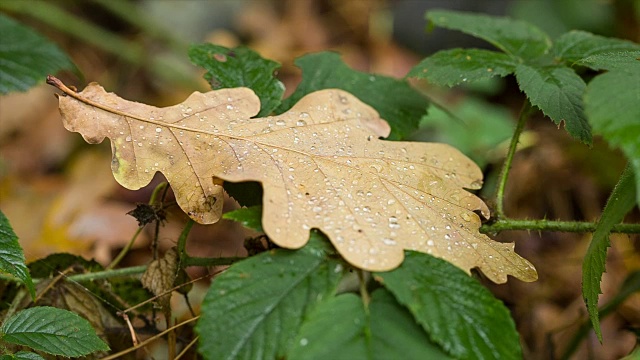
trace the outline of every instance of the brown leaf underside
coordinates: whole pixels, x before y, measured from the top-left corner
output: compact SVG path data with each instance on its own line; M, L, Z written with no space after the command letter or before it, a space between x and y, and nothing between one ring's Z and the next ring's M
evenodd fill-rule
M514 252L514 244L499 243L478 232L481 221L475 210L488 217L490 213L482 200L461 188L476 189L481 188L482 174L478 166L457 150L445 144L382 141L378 139L381 120L376 111L347 92L334 89L318 91L303 98L290 111L278 116L254 118L260 108L259 98L248 88L221 89L203 94L196 91L181 104L165 108L158 108L122 99L93 83L78 94L52 80L67 96L60 97L60 108L65 128L80 133L88 143L100 143L106 137L111 139L113 153L112 168L116 181L132 191L147 185L157 171L162 172L171 184L180 207L199 223L214 223L220 218L222 207L222 181L260 181L264 188L262 228L277 245L287 248L300 248L307 242L311 228L317 228L325 233L342 256L354 266L371 271L390 271L402 262L405 249L420 251L445 259L468 272L477 267L494 282L503 283L509 274L525 281L534 281L538 275L532 265Z

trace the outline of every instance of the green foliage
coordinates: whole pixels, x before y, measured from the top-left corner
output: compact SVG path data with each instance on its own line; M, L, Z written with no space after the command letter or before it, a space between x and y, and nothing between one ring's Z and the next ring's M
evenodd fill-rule
M189 51L189 57L193 63L207 70L205 78L211 85L212 89L243 87L250 87L260 99L261 107L258 117L263 117L268 115L280 104L284 90L284 86L274 75L280 64L274 61L262 58L259 54L245 47L238 47L233 49L211 44L202 44L192 46Z
M1 355L0 360L44 360L44 358L39 355L35 353L23 351L21 351L17 352L17 353L9 355Z
M27 90L39 82L43 81L47 74L54 73L64 69L74 69L73 63L57 46L33 30L0 13L0 34L2 34L2 42L0 42L0 94L5 94L14 91L23 91Z
M513 131L512 117L507 109L498 107L482 101L469 97L453 107L447 112L439 108L431 107L428 114L421 119L420 132L412 137L417 140L443 142L452 145L469 157L482 167L492 160L491 155L502 142L508 140Z
M426 17L431 25L453 30L457 30L482 39L515 58L532 59L544 55L552 43L546 34L536 27L526 22L506 18L494 17L485 15L450 11L434 10L427 13Z
M302 69L302 81L291 96L285 100L275 112L282 113L290 108L305 95L318 90L330 88L336 88L348 91L365 103L377 110L381 117L390 124L392 131L389 139L397 140L406 138L410 134L417 129L420 117L425 113L429 104L426 98L413 89L407 82L384 76L359 72L352 69L342 62L338 54L330 52L323 52L307 55L296 59L295 64Z
M322 303L312 312L302 326L289 355L290 359L415 359L446 359L450 358L429 340L428 336L414 321L408 311L398 304L391 294L383 288L374 291L369 304L364 304L361 298L353 294L343 294Z
M607 249L610 245L609 238L609 234L613 225L621 222L624 217L635 205L635 196L636 190L634 182L634 175L631 167L627 167L621 176L619 181L611 194L606 206L603 211L597 227L593 235L592 240L583 261L582 272L582 289L583 295L594 330L600 341L602 341L602 335L600 327L598 309L598 297L601 292L600 285L601 279L605 269Z
M45 352L49 354L71 357L83 356L99 350L105 351L110 349L95 333L89 322L72 312L51 307L33 307L19 312L5 321L0 328L0 339L10 343L28 346L36 350Z
M612 146L620 148L629 160L636 174L636 201L640 206L640 162L640 117L640 108L638 104L640 97L640 61L637 61L640 51L594 55L583 60L583 63L600 68L610 69L610 71L597 76L588 84L585 96L586 112L594 131L602 135Z
M318 233L314 233L308 245L300 251L278 250L261 254L237 263L215 280L202 304L202 314L196 329L200 337L200 352L206 359L249 359L282 357L287 351L296 335L302 321L313 307L320 302L324 301L334 293L343 270L343 265L335 260L329 260L321 249L323 241Z
M232 220L240 223L244 226L255 231L259 232L263 232L261 219L262 213L262 206L251 206L253 207L243 208L225 213L223 216L224 219Z
M566 130L574 137L586 143L591 143L591 129L584 113L582 97L586 86L583 80L572 70L566 67L551 66L543 67L521 64L516 67L515 75L520 87L525 93L533 105L539 108L559 126L564 120Z
M407 307L417 321L429 334L431 339L442 346L449 353L457 359L513 359L522 357L518 334L507 308L484 287L461 270L448 262L426 254L408 251L402 265L393 271L376 274L401 304Z
M426 16L432 25L463 32L488 41L503 53L493 51L473 49L458 49L441 51L425 59L406 76L422 78L439 85L452 86L465 82L478 81L489 77L515 74L520 87L534 105L557 124L565 123L565 128L571 136L587 144L591 144L591 130L584 111L583 98L586 87L584 82L570 67L576 63L586 65L585 58L598 55L640 50L640 46L631 42L594 35L583 31L572 31L562 35L552 44L547 35L536 27L526 22L477 14L442 11L429 11ZM546 55L549 51L553 58Z
M0 270L8 273L20 279L26 286L32 298L35 298L35 289L28 269L25 263L25 259L22 248L20 246L18 239L5 215L0 210Z

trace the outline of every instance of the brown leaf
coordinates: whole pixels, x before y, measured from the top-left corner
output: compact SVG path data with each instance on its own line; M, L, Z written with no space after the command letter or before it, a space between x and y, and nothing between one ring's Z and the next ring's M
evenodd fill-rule
M258 97L248 88L223 89L203 94L196 92L181 104L165 108L158 108L122 99L93 83L80 93L73 92L54 78L49 81L70 96L60 97L60 108L67 130L80 132L89 143L99 143L106 137L111 138L113 153L112 168L117 181L131 190L147 185L157 170L163 172L174 189L178 203L193 219L201 223L211 223L219 220L222 203L222 181L260 181L264 188L263 228L274 243L287 248L300 248L308 241L310 228L318 228L326 234L345 259L355 266L372 271L390 271L402 262L405 249L416 250L446 259L466 271L478 267L493 281L503 283L509 274L526 281L534 281L538 275L531 264L514 252L514 244L499 243L478 232L481 221L474 211L478 210L486 217L490 216L487 207L480 199L461 188L478 189L482 183L482 174L478 166L457 150L445 144L381 141L373 129L381 121L376 111L347 92L333 89L315 92L301 99L291 110L279 116L251 119L260 109Z
M178 256L176 248L174 247L167 251L163 257L153 261L150 263L141 278L141 282L143 286L151 291L154 295L159 296L159 302L163 307L167 307L170 301L171 293L165 293L173 288L177 276L178 266Z

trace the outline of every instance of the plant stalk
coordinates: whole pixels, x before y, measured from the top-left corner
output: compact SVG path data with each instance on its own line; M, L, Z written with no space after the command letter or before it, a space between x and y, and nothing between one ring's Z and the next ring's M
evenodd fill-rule
M509 173L519 140L521 134L524 129L524 126L530 115L533 109L528 99L524 103L520 113L516 128L512 137L507 155L500 174L496 196L496 208L495 217L499 220L505 218L504 205L504 195Z
M486 224L480 227L480 232L485 234L490 233L497 233L508 230L546 231L561 232L583 233L594 232L598 223L590 222L560 221L544 220L525 220L503 219L490 224ZM614 225L610 233L640 234L640 224L627 224L623 223Z

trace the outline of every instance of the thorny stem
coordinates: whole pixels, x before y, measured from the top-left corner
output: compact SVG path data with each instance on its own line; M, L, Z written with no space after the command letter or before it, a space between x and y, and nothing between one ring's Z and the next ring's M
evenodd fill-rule
M92 281L109 278L113 278L127 276L135 275L143 273L147 268L146 264L145 265L137 266L118 269L108 269L103 271L91 272L83 274L72 275L65 277L69 280L77 282Z
M481 225L480 232L485 233L498 233L502 231L511 230L546 231L564 232L583 233L594 232L598 223L590 222L562 221L542 220L526 220L502 219L490 224ZM640 224L616 224L611 228L611 233L616 233L635 234L640 233Z
M520 112L519 118L511 141L507 155L500 174L496 196L496 210L495 217L499 220L505 218L504 207L504 195L509 173L519 140L519 138L524 128L526 122L533 109L528 99L526 100Z

